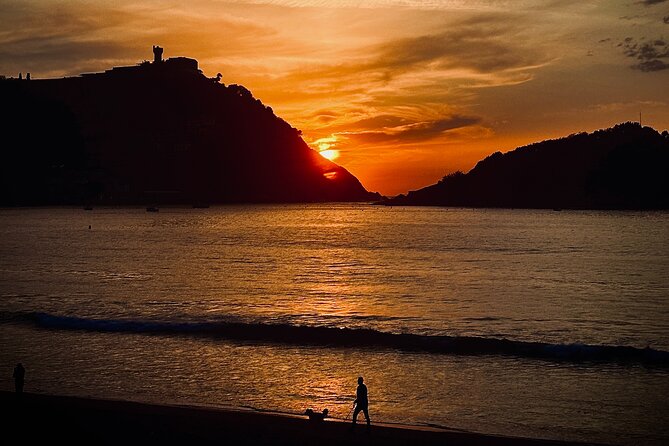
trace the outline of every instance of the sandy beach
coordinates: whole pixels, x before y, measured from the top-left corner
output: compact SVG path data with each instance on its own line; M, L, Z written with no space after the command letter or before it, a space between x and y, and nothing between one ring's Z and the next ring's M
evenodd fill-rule
M349 424L336 420L312 422L305 417L194 407L160 405L131 402L33 394L23 394L20 398L10 392L1 392L0 398L5 416L5 438L16 438L18 442L32 444L47 442L51 444L177 444L207 444L225 442L256 445L297 444L340 445L406 445L410 444L433 445L441 444L456 445L477 445L561 446L582 444L520 438L502 437L455 431L407 426L373 425L368 431L362 423L352 431Z

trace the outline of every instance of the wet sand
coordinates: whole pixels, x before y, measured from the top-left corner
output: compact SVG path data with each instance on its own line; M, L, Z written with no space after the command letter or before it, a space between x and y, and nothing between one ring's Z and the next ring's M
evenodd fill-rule
M555 446L582 445L586 443L572 443L485 435L465 432L407 426L374 425L368 430L363 423L351 431L349 423L335 421L311 422L306 417L206 408L147 404L131 402L30 394L17 395L7 392L0 392L0 401L2 405L4 438L16 438L16 443L31 444L158 444L215 444L282 445L427 445Z

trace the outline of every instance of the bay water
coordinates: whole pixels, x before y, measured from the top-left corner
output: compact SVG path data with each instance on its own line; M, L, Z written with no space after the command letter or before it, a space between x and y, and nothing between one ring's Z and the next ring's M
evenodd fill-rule
M372 421L434 426L505 435L624 444L669 444L669 219L669 213L475 209L372 206L368 204L295 204L211 207L206 209L162 208L155 214L140 208L97 208L91 211L71 208L0 209L0 387L12 390L11 369L19 361L26 367L26 390L32 392L296 413L327 408L333 417L346 418L352 406L358 375L368 384Z

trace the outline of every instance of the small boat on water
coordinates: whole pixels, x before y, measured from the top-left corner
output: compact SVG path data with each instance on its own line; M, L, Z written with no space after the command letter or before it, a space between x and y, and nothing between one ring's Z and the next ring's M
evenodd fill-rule
M93 207L91 206L85 206L84 205L83 210L88 211L94 210L93 209Z
M149 212L159 212L159 208L156 206L148 206L147 208L146 206L146 211Z

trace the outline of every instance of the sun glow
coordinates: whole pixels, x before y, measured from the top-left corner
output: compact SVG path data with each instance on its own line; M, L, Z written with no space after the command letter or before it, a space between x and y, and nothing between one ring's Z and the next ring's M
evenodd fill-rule
M329 160L333 160L339 157L340 151L335 149L337 141L337 137L335 135L331 135L331 136L318 139L313 141L311 145L317 149L320 155Z
M321 150L319 153L320 155L329 160L333 160L339 157L339 150L328 149L326 150Z

